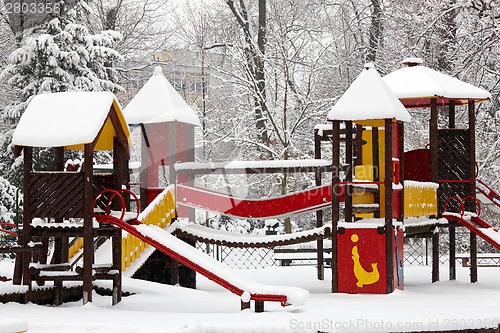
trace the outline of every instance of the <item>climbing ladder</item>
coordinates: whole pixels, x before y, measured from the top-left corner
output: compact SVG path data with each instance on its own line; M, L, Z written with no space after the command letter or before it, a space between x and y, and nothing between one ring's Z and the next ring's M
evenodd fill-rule
M135 217L146 225L153 225L163 229L169 225L175 217L174 186L169 186L160 193L148 206L142 213ZM145 251L150 246L140 239L128 233L124 233L122 240L122 267L123 271L129 268ZM68 255L70 262L78 261L79 257L83 250L83 238L77 238L73 240L71 247L70 245Z

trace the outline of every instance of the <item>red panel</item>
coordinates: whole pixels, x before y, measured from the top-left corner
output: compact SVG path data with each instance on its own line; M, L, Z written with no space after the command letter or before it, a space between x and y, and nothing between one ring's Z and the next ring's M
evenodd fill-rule
M397 190L393 190L392 195L392 217L395 219L399 218L402 213L401 204L401 194L402 190L395 189Z
M308 190L285 196L265 199L250 199L234 197L204 189L194 188L177 185L177 204L202 209L227 215L249 218L266 218L286 215L292 213L297 213L325 208L331 204L331 186L325 186L313 188ZM343 195L341 195L341 200L343 199Z
M418 108L430 107L430 102L431 98L429 97L424 97L420 98L412 98L400 99L400 100L405 107L409 108L420 107ZM450 99L441 97L437 97L437 105L440 106L445 106L449 104ZM465 98L458 98L454 99L457 106L458 105L465 105L467 102L468 98L464 97ZM486 99L476 99L476 101L483 100L488 100Z
M431 180L430 159L430 149L416 149L418 150L409 151L404 153L404 176L405 180L410 180L426 182Z
M145 140L148 145L143 145L144 150L141 152L142 156L146 158L147 162L142 165L143 168L147 168L147 183L142 185L144 187L155 187L159 186L158 167L162 165L167 165L169 161L168 140L168 123L154 123L152 124L144 124L146 135ZM144 182L146 180L142 179L140 180Z
M154 188L148 188L146 189L147 197L147 203L148 205L165 189L163 188L156 187Z
M338 271L339 277L338 288L339 292L348 293L361 293L386 294L386 247L385 234L379 234L375 228L350 228L345 230L345 234L337 234L338 246ZM398 289L403 289L404 282L403 269L404 236L401 228L397 228L393 234L393 246L392 257L394 270L393 272L394 286Z
M400 128L400 124L396 122L392 124L392 157L400 159L400 135L401 131Z
M338 244L338 291L344 293L361 293L386 294L386 283L385 234L379 235L376 228L366 228L364 229L345 229L345 233L337 236Z

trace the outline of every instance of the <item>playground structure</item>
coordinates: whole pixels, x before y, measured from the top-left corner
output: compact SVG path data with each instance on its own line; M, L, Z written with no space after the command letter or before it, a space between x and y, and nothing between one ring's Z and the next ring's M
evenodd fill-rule
M424 237L433 239L433 282L439 279L439 245L437 227L450 227L450 280L455 278L455 228L464 224L471 232L471 282L477 281L476 233L499 249L500 239L490 225L480 218L480 205L465 207L476 193L474 104L490 98L485 91L448 77L448 86L462 88L459 95L445 91L422 91L413 86L410 92L398 92L400 75L411 82L422 82L412 76L429 69L410 59L407 67L381 78L372 65L368 65L327 115L331 124L317 126L315 130L315 159L299 161L235 161L227 163L194 163L194 127L199 124L170 85L158 70L122 113L116 98L110 93L57 93L35 97L21 119L13 139L16 155L24 154L24 199L23 226L16 266L13 283L28 285L27 300L31 300L32 284L54 281L54 304L63 302L63 281L82 281L83 303L92 301L92 281L99 279L113 280L113 305L121 299L121 272L133 266L148 244L168 257L172 284L179 283L179 263L187 267L187 286L195 286L196 271L241 297L243 309L249 307L251 300L255 301L255 311L263 311L265 301L279 302L283 305L302 305L307 297L307 291L290 287L267 286L253 282L226 268L191 246L196 240L240 247L267 247L316 240L318 277L324 280L323 239L332 238L332 292L361 293L390 293L396 288L403 289L403 237ZM195 176L215 172L235 174L313 172L317 187L282 197L262 199L237 198L194 186ZM179 215L193 220L193 208L249 219L262 219L316 211L316 228L296 234L239 238L228 233L204 230L205 227L172 223ZM405 108L430 107L430 148L404 153L404 122L412 119ZM130 132L127 123L140 123L142 135L142 158L140 201L129 189ZM54 147L54 170L49 172L33 171L33 149L37 147ZM80 171L64 170L64 150L84 150L84 160ZM113 167L105 172L93 167L94 152L98 150L113 150ZM156 96L162 96L182 112L169 116L148 104ZM455 105L468 105L469 129L455 129ZM107 238L111 241L111 263L95 263L96 250ZM437 121L438 107L445 105L449 111L449 129L439 129ZM479 179L477 188L485 198L499 206L498 195ZM322 144L332 141L332 160L322 160ZM159 189L159 168L167 171L168 189ZM323 208L332 208L332 223L324 223ZM332 183L324 185L322 174L332 172ZM54 251L49 259L49 238L54 241ZM369 104L359 95L368 95ZM135 202L136 212L128 212ZM183 237L173 237L172 231Z

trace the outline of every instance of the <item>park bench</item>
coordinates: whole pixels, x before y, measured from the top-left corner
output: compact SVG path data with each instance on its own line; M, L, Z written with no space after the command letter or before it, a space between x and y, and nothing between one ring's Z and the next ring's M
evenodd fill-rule
M500 267L500 253L478 253L477 256L477 266L480 267ZM468 253L464 253L462 254L456 254L456 258L457 260L461 260L462 266L463 267L469 267L470 265L470 254Z
M303 265L315 265L317 261L317 252L316 248L312 247L284 247L276 247L274 250L274 259L278 262L280 266ZM323 251L323 258L326 265L331 265L331 248L325 248Z

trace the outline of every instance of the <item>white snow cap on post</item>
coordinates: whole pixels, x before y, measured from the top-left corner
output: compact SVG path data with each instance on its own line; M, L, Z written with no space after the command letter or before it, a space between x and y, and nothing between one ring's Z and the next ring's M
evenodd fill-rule
M175 121L191 124L195 126L200 126L200 120L193 110L172 86L162 73L162 68L158 65L154 70L153 76L149 79L124 109L123 112L129 124L170 122Z
M364 69L352 83L329 112L327 116L327 120L350 120L354 121L378 119L394 119L402 121L410 121L411 117L407 110L399 100L392 92L376 70L373 63L366 63Z

